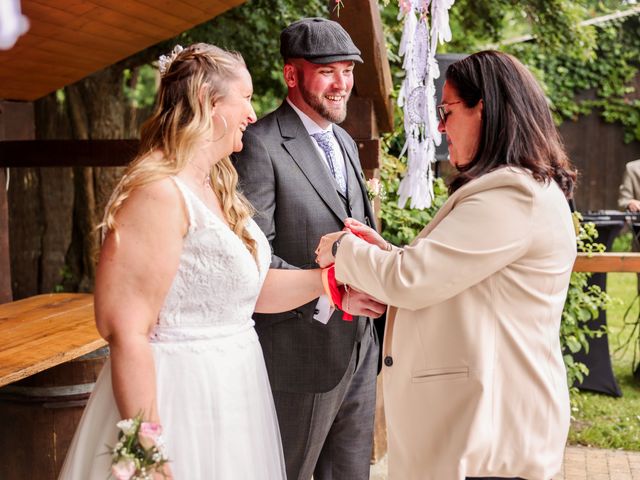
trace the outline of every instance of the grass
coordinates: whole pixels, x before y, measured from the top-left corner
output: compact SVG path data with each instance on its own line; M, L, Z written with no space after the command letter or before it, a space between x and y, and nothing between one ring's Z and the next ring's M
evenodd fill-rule
M572 423L568 443L585 445L602 448L610 448L640 451L640 382L634 379L632 372L633 360L633 344L625 352L617 351L619 346L630 336L631 327L623 328L625 311L634 302L633 308L627 315L627 321L638 318L638 302L634 300L636 293L636 273L609 273L607 279L607 290L610 295L618 300L607 310L607 319L609 330L609 343L614 373L623 394L620 399L600 394L581 392L573 396Z

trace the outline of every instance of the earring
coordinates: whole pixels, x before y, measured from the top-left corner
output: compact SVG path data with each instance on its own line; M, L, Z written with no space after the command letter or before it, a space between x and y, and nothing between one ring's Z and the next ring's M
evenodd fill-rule
M226 135L227 131L227 122L224 116L223 115L219 115L222 120L224 127L222 135L218 138L211 141L214 142L214 143L220 140ZM214 118L216 115L218 114L214 114Z

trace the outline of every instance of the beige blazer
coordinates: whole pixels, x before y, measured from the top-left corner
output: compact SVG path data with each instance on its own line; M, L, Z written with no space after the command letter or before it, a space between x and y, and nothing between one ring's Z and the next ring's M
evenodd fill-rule
M548 480L560 470L569 425L570 411L566 374L559 342L559 325L576 251L575 233L567 201L555 182L541 185L526 170L503 168L472 181L455 192L411 245L387 253L351 235L344 237L336 257L336 278L369 293L390 305L385 335L383 379L389 450L389 473L391 480L460 480L467 476L521 477L532 480Z
M626 210L631 200L640 200L640 160L636 160L627 163L625 169L622 182L619 188L618 206L622 210Z

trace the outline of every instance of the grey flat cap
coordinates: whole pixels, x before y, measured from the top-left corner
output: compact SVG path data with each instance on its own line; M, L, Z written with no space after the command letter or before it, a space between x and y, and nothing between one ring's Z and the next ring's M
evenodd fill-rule
M325 64L343 61L352 61L363 63L359 50L355 45L349 35L340 24L334 21L322 18L305 18L291 24L282 31L280 37L280 51L284 60L295 58L301 58L317 64Z

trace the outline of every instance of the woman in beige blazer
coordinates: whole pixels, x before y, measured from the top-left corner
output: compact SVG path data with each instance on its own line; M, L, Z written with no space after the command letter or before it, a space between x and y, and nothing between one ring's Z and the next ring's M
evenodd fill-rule
M372 295L390 305L385 335L383 381L389 445L389 475L394 480L457 480L467 478L523 478L531 480L550 480L560 469L570 418L568 390L559 339L559 324L576 252L575 234L568 203L575 178L556 131L543 92L529 71L516 58L491 50L469 56L449 67L439 112L441 132L446 133L451 162L459 171L450 184L450 198L412 244L402 249L389 246L373 229L347 219L347 228L361 236L340 232L324 236L318 248L318 261L323 267L335 261L336 280Z

